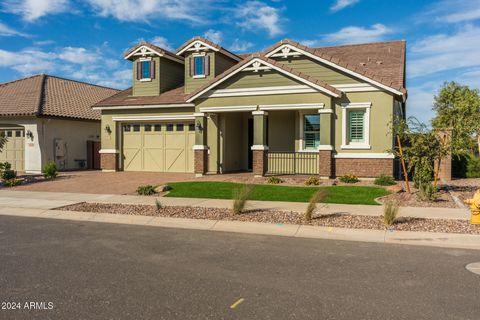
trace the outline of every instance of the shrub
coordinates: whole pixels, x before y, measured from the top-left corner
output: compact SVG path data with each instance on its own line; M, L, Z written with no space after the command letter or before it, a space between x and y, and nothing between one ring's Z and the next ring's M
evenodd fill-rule
M16 171L9 169L2 171L1 178L3 180L7 180L16 179L17 177Z
M467 162L467 166L466 175L467 178L480 178L480 157L472 156L470 156Z
M8 162L0 162L0 174L3 174L4 171L12 169L11 168L11 164Z
M16 178L11 178L13 179L9 179L3 180L3 185L7 187L11 187L21 184L21 182L20 180Z
M44 166L43 171L43 176L47 179L53 179L57 177L58 173L56 162L50 161Z
M283 183L283 180L278 177L274 176L270 176L267 180L267 183L272 184L278 184Z
M429 183L425 183L420 185L419 188L419 192L418 194L419 198L423 201L435 201L438 197L437 189L431 182Z
M233 215L236 215L241 214L250 195L253 190L253 185L243 185L243 186L239 188L234 190L233 198L234 200L233 207L232 212L233 210Z
M317 205L317 203L321 202L327 196L327 192L323 189L319 189L311 198L308 206L305 212L304 217L306 221L311 221L315 210Z
M359 181L358 177L352 174L347 174L342 176L338 179L342 182L347 183L357 183Z
M157 211L159 211L162 207L162 203L157 199L156 198L155 203Z
M384 208L384 216L383 214L384 223L388 226L390 226L394 224L399 210L399 205L398 201L392 200L385 203Z
M395 185L396 183L393 177L391 176L383 175L381 175L375 179L374 184L377 185L382 186L386 186Z
M319 185L320 183L320 182L319 178L315 176L313 176L309 177L305 182L305 185Z
M138 195L146 195L144 196L152 195L156 193L155 188L155 186L149 185L142 185L144 186L139 186L136 191Z

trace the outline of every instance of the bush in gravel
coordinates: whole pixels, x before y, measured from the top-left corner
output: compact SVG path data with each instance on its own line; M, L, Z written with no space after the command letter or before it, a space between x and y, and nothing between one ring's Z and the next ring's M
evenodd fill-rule
M278 184L283 183L283 180L278 177L274 176L270 176L267 180L267 183L272 184Z
M2 181L3 185L7 187L11 187L21 184L21 181L19 179L15 178L11 179L5 180Z
M253 190L254 185L244 185L239 188L234 190L233 195L234 202L233 205L233 210L232 208L233 215L236 215L241 214L250 195Z
M472 156L469 157L467 164L466 177L469 178L480 178L480 157L477 157L472 155Z
M319 185L320 183L320 182L319 178L315 176L313 176L309 177L305 182L305 185L309 185L307 186L314 185Z
M58 173L56 162L50 161L48 162L47 162L43 169L43 176L47 179L53 179L57 177Z
M385 204L383 209L384 213L383 218L384 219L384 223L388 226L390 226L394 224L399 210L399 205L398 201L393 200L386 203Z
M419 198L423 201L428 201L432 202L436 200L437 200L438 196L437 189L432 183L423 183L425 184L420 184L419 188L419 192L418 194Z
M325 199L327 195L326 191L322 189L319 189L311 198L308 206L305 212L304 217L306 221L311 221L313 216L313 214L316 208L318 203Z
M340 181L346 183L357 183L359 181L358 177L352 174L346 174L340 177L339 178Z
M138 195L146 195L144 196L152 195L156 193L155 188L155 186L149 185L142 185L144 186L139 186L136 191Z
M157 199L155 201L156 209L159 211L162 207L162 203Z
M389 186L397 184L392 176L383 175L381 175L375 179L374 182L375 185L384 186Z
M11 170L11 164L8 162L0 162L0 176L2 176L4 171Z

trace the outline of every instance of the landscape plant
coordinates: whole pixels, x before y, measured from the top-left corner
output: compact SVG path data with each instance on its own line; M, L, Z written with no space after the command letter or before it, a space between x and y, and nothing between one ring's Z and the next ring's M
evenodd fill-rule
M0 178L3 174L3 172L11 169L11 164L8 162L0 162Z
M157 211L161 210L162 206L162 203L157 199L155 199L155 203Z
M8 165L7 166L6 165L7 169L3 169L1 173L1 177L2 183L4 186L10 187L15 186L21 183L21 182L18 178L17 180L17 175L16 171L9 169L12 167Z
M427 201L432 202L438 199L438 192L437 187L434 186L433 183L429 182L428 183L424 183L420 184L419 188L418 197L423 201Z
M466 177L469 178L480 178L480 158L473 155L470 155L467 161L466 170Z
M389 186L397 184L392 176L385 175L381 175L376 178L375 177L374 183L375 185L384 186Z
M320 182L319 178L315 176L313 176L309 177L305 182L305 185L319 185L320 183Z
M47 179L53 179L57 177L58 173L58 171L56 163L52 161L50 161L46 163L43 169L43 176Z
M328 194L325 190L321 189L320 189L315 193L314 193L310 200L304 215L304 219L307 221L311 221L312 219L318 203L323 201L327 196Z
M155 186L151 185L142 185L138 187L136 191L138 195L143 195L147 196L152 195L156 193L155 188Z
M283 180L276 176L271 176L267 179L267 183L272 184L278 184L283 183Z
M237 215L241 214L245 207L246 203L252 192L254 187L253 185L249 185L245 184L241 186L240 187L233 190L233 197L234 201L232 211L233 215Z
M1 153L4 147L7 142L7 137L5 136L5 132L3 131L1 132L0 133L0 151Z
M355 183L359 182L359 181L358 177L352 174L346 174L340 177L339 178L340 181L346 183Z
M398 201L394 200L389 200L391 201L386 202L383 209L384 213L383 218L385 225L390 226L391 226L395 223L398 213L399 209L399 205Z

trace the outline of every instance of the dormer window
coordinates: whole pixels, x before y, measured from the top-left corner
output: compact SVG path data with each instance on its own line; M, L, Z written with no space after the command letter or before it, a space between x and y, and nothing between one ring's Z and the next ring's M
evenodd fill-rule
M151 59L147 58L140 58L140 59L137 63L137 80L142 81L150 81L155 78L155 63L156 62Z
M194 78L204 78L209 75L209 56L204 54L194 54L192 58L191 56L190 63L190 75Z

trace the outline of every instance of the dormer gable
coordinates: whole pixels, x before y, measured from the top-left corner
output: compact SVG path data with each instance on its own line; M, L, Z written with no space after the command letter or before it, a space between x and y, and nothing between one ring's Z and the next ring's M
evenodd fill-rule
M159 95L164 92L182 85L183 83L183 68L184 60L180 58L173 53L167 50L146 42L142 42L137 45L126 52L124 56L125 59L132 61L133 80L132 93L133 96L152 96Z

